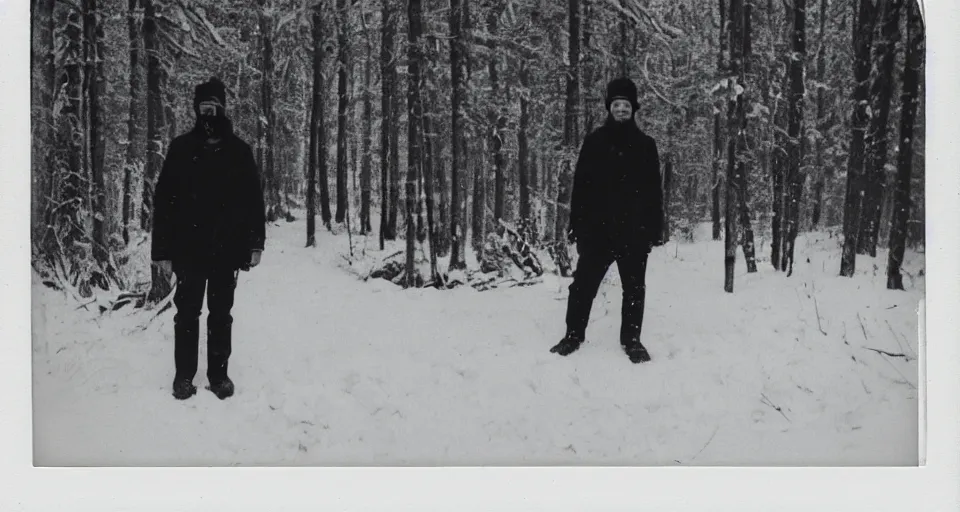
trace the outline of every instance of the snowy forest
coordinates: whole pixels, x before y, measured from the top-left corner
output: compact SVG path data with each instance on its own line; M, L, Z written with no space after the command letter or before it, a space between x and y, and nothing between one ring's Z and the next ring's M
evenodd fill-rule
M131 252L149 240L153 189L169 140L192 126L191 87L213 75L229 84L228 113L241 137L253 145L261 172L270 223L306 216L305 245L313 247L318 228L378 238L380 244L403 239L405 248L398 260L376 271L404 285L452 287L469 260L484 270L514 263L529 273L570 273L570 256L564 242L574 162L584 135L603 121L603 84L617 76L633 77L640 85L639 126L658 141L667 209L666 238L692 241L696 226L709 221L713 240L725 240L725 289L733 291L733 267L739 249L752 272L760 258L788 274L794 262L797 233L824 228L842 239L841 276L854 275L858 255L877 256L877 248L889 247L888 287L902 288L900 269L905 248L924 245L923 28L917 4L911 1L747 1L570 0L566 3L516 0L376 2L363 0L223 2L175 0L33 0L33 239L35 267L55 286L76 288L79 297L90 297L93 288L135 293L149 287L152 303L170 295L169 278L154 271L149 283L127 268ZM758 257L757 237L768 241Z
M901 0L31 0L32 238L35 463L44 464L517 464L916 464L925 276L924 21L918 1ZM150 260L154 190L171 140L194 127L193 88L215 76L227 85L226 113L238 135L251 146L261 176L267 223L262 265L238 276L231 369L238 395L222 403L206 393L187 403L171 400L175 277ZM665 205L664 244L650 252L643 337L653 363L632 366L617 346L621 302L617 272L609 272L596 299L584 350L563 359L547 351L563 335L565 299L578 256L567 235L574 169L585 136L605 121L605 84L622 75L635 81L640 95L635 123L657 143Z

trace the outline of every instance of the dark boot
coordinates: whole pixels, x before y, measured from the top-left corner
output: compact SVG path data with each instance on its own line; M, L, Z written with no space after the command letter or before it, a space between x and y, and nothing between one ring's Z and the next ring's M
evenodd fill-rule
M175 378L173 385L173 396L178 400L185 400L195 395L197 390L196 388L189 379L181 378Z
M232 396L233 396L235 389L232 380L228 377L225 376L221 379L211 380L207 388L209 390L215 394L219 399L223 400Z
M567 334L560 342L550 349L550 352L558 354L562 356L566 356L578 350L585 340L582 336Z
M651 358L647 350L638 339L640 338L634 338L633 340L622 344L623 349L633 364L648 362L652 359Z

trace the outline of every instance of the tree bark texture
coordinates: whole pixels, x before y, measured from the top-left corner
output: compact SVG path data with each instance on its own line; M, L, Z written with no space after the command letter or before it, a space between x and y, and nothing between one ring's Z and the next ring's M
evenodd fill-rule
M900 120L899 149L897 157L897 171L895 203L891 226L890 244L887 269L887 289L904 290L902 274L901 270L905 253L907 234L907 226L911 209L911 191L914 133L919 99L919 82L922 72L924 57L924 27L917 2L908 1L906 7L907 23L902 95L901 100L902 109Z

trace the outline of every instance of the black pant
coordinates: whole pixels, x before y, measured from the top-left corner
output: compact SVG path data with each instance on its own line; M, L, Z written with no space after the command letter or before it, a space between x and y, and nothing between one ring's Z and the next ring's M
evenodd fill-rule
M186 267L177 269L176 273L178 281L174 301L177 311L174 319L175 325L175 352L176 378L192 380L196 375L198 363L199 335L199 321L205 290L207 294L207 305L208 309L207 328L208 365L207 374L209 381L214 382L227 378L227 365L232 349L231 333L233 320L231 313L234 301L237 274L233 269L205 270Z
M624 346L639 342L644 312L645 288L645 276L649 252L644 248L615 249L609 246L578 244L579 258L572 283L569 288L568 307L566 316L567 334L584 339L593 302L603 278L613 262L617 262L623 289L620 340Z

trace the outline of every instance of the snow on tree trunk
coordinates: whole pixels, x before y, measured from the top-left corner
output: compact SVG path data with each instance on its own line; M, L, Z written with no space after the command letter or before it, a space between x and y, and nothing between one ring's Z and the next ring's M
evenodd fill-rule
M382 0L380 65L381 73L381 133L380 156L381 182L381 204L380 245L383 250L385 240L394 240L396 236L396 223L395 216L396 206L392 175L392 149L396 120L393 116L393 81L395 77L395 11L391 8L391 0Z
M826 180L827 170L824 166L823 147L823 138L826 132L825 111L825 89L820 85L817 89L816 106L817 104L816 125L818 135L815 142L816 160L815 168L816 174L816 183L814 187L814 197L812 219L811 219L814 230L820 226L823 208L823 196ZM824 84L826 76L826 52L825 27L827 16L827 0L820 0L819 33L819 42L816 60L817 83Z
M746 114L748 97L746 91L738 97L737 112L739 131L737 138L737 171L738 181L737 186L739 199L738 204L740 217L741 245L747 267L749 273L757 272L754 235L751 220L751 211L749 205L749 195L748 178L749 174L747 140L747 119ZM752 0L747 0L743 8L743 17L741 33L741 49L739 54L740 66L739 82L745 89L747 86L747 77L751 76L750 63L752 48L751 21L751 12Z
M857 21L852 24L854 45L853 66L854 83L853 102L845 203L844 208L844 240L841 259L840 275L850 277L854 276L856 265L856 252L862 219L864 186L863 181L865 162L865 133L869 119L867 114L870 71L872 65L870 57L877 8L872 0L860 0Z
M913 167L913 146L915 138L914 130L919 99L919 80L922 74L924 55L924 28L917 1L908 0L906 7L907 20L905 53L901 102L902 107L900 120L899 149L897 156L897 170L895 204L891 226L890 244L887 269L887 289L904 289L901 271L906 246L907 224L910 217L911 205L911 186Z
M338 114L336 204L335 223L344 223L348 207L348 194L347 183L348 179L347 152L348 148L347 119L348 99L347 88L348 60L347 7L346 0L336 0L336 15L338 50L337 66L338 80Z
M39 20L39 47L36 53L41 55L42 68L37 86L40 107L39 120L34 126L36 139L33 147L40 152L35 157L33 170L31 224L34 228L33 239L40 241L45 251L52 251L53 247L45 244L51 240L48 236L52 227L52 220L49 216L55 196L54 186L57 161L56 155L57 141L57 132L54 117L54 99L58 85L56 81L56 66L54 0L41 0L33 6L35 18Z
M372 76L372 47L369 34L366 34L366 60L364 64L363 120L361 177L360 181L361 192L360 221L361 225L360 230L361 234L367 234L372 231L371 215L372 177L372 100L371 96Z
M580 93L580 23L579 0L568 0L569 31L568 36L568 66L566 76L566 92L564 112L564 124L563 141L564 153L562 168L558 183L556 217L555 222L554 239L560 247L566 241L566 231L569 223L574 161L577 150L578 135L578 124Z
M711 204L712 236L714 240L721 240L721 235L721 171L724 153L723 146L723 124L721 120L722 113L722 102L716 108L714 115L714 137L712 171ZM726 25L727 14L724 0L719 0L719 13L720 21L718 35L717 76L723 76L725 72L724 55L727 49L728 33ZM626 36L624 31L621 37L624 45Z
M106 95L106 85L103 62L104 51L102 15L97 0L84 0L85 30L87 43L91 49L87 67L89 85L88 94L90 158L92 233L92 248L94 259L103 266L107 263L109 251L108 240L108 214L106 206L107 193L106 188L105 144L106 114L103 103Z
M805 21L806 17L806 0L794 0L792 51L789 70L790 84L788 134L788 148L787 201L785 242L781 269L792 275L794 258L795 242L798 235L800 204L806 175L801 170L803 155L803 148L804 66L806 51Z
M868 254L872 257L876 257L879 231L883 200L885 195L887 178L886 166L888 157L888 130L890 108L893 91L893 75L896 47L900 37L899 29L900 15L904 0L887 0L884 4L884 10L881 18L879 38L876 42L872 58L873 65L877 66L877 71L873 78L870 93L871 114L869 130L865 134L866 154L865 158L864 179L865 186L863 220L860 225L857 250L858 254Z
M732 92L737 97L728 102L727 166L725 207L725 224L724 291L733 294L735 282L735 273L738 231L737 220L739 172L740 168L737 162L737 146L744 133L740 130L742 109L742 91L738 93L735 88ZM730 48L730 68L731 76L741 77L744 12L742 0L730 0L729 44Z
M142 168L143 140L141 105L144 100L140 47L142 43L141 32L141 25L137 18L137 10L140 0L129 0L128 5L127 19L129 40L129 98L127 136L127 151L124 169L122 205L122 234L125 245L130 242L130 225L132 221L132 187L133 173Z
M411 287L423 285L419 281L415 266L416 225L414 218L415 205L418 201L416 186L416 182L421 173L423 163L422 146L421 61L422 8L420 0L408 0L408 38L407 57L408 75L407 102L408 124L408 165L406 177L406 263L404 286ZM431 273L436 276L436 258L432 253L431 262Z
M526 227L531 219L530 197L529 160L528 134L529 128L529 99L526 92L520 94L519 103L519 125L517 133L519 185L519 215L521 224ZM523 60L520 63L519 77L522 88L526 91L529 87L529 69L527 61Z
M322 85L323 81L322 67L323 61L323 45L321 4L317 3L312 9L312 32L313 48L312 63L313 67L311 105L310 132L310 143L307 184L307 195L306 199L307 207L307 236L306 247L316 247L316 214L317 170L318 165L324 165L320 156L320 130L323 123L323 104L324 98ZM320 175L325 179L325 172Z
M466 181L468 174L465 151L466 147L465 136L466 123L464 103L466 92L466 61L467 57L463 31L464 17L463 0L450 0L449 26L451 37L450 45L451 87L451 151L452 155L451 178L452 191L450 208L451 248L450 270L465 269L465 245L466 239L464 231L466 210Z

